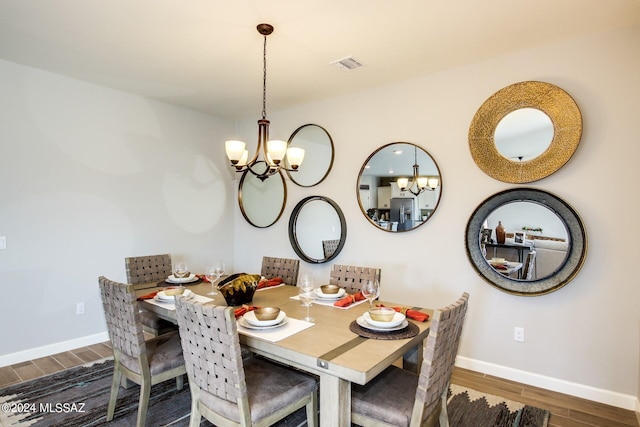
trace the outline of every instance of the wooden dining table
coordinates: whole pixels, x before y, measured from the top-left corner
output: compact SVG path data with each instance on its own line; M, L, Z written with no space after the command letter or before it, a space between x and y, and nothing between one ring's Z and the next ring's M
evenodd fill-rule
M397 339L379 339L357 334L350 330L350 324L370 308L367 301L344 309L329 305L314 304L310 309L315 321L313 325L292 335L277 341L267 340L238 327L241 344L257 354L318 376L320 381L320 426L351 426L351 383L366 384L394 362L403 361L405 368L417 371L422 361L422 344L428 334L430 321L422 322L408 321L417 326L409 326L418 332L413 337ZM299 290L296 286L282 285L277 287L261 289L256 292L251 303L256 306L275 306L281 308L289 319L303 319L307 311L295 297ZM154 312L161 317L176 323L176 311L161 304L154 304L142 299L139 303L140 308ZM211 283L201 283L184 286L196 294L211 297L216 304L227 305L222 295L210 296L206 295L211 289ZM387 306L398 306L392 302L376 301ZM432 310L415 307L410 307L431 314ZM139 295L148 293L154 289L138 290ZM386 333L375 335L382 338Z

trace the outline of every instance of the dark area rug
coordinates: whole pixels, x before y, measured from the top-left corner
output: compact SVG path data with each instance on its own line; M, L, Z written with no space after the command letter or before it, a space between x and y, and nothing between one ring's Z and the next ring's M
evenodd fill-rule
M114 421L107 423L105 415L109 397L113 365L112 359L90 365L74 368L34 380L0 389L0 426L39 427L62 426L66 427L91 426L127 427L135 425L140 387L136 385L120 390ZM448 404L450 423L451 427L547 427L549 411L513 402L453 385ZM175 380L152 386L147 421L148 426L161 426L188 427L191 400L187 382L181 392L175 389ZM304 408L278 423L278 427L306 426ZM213 426L208 421L203 420L201 426ZM9 414L7 409L17 411Z

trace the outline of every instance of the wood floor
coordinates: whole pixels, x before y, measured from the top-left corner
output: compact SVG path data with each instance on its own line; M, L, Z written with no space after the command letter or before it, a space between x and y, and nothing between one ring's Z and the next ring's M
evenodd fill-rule
M551 414L548 427L612 427L625 426L640 427L635 413L630 411L514 382L463 369L455 368L452 383L479 391L549 410ZM7 386L36 378L90 362L112 356L111 348L106 342L34 360L0 368L0 389Z

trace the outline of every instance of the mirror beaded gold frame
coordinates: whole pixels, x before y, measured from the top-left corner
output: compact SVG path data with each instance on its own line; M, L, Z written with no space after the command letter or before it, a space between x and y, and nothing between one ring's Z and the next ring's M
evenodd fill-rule
M560 169L573 155L580 141L582 132L582 118L579 108L571 96L559 87L548 83L535 81L527 81L510 85L498 91L485 101L474 116L469 129L469 144L472 157L479 168L488 175L500 181L510 183L526 183L536 181L546 177ZM533 108L541 110L548 115L554 125L554 135L549 147L540 155L528 161L516 162L501 155L495 146L494 135L497 125L507 114L522 108Z

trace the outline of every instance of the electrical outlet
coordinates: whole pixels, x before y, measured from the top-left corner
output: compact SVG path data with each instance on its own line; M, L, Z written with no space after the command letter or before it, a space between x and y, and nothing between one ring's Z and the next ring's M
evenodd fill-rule
M77 315L81 315L85 313L85 303L83 302L79 302L81 303L77 303L76 309L76 313Z
M514 327L514 340L520 342L524 342L524 328L520 327Z

